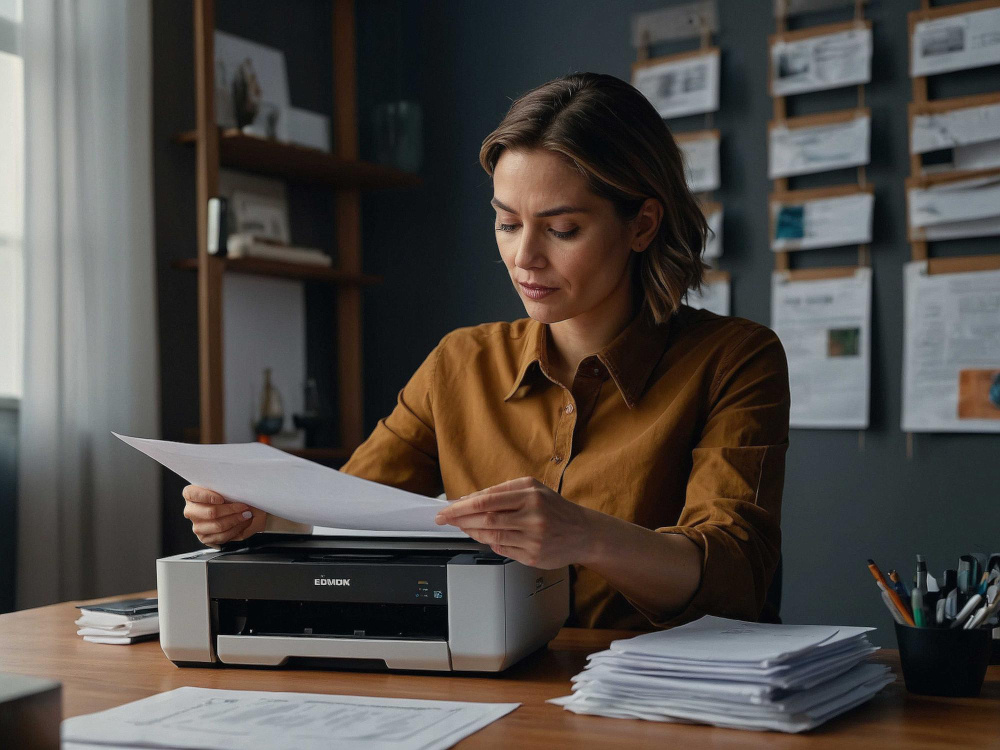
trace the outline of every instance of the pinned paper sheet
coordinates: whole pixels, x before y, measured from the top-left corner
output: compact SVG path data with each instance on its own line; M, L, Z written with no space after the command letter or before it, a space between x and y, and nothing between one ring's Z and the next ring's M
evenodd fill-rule
M190 483L215 491L231 501L245 503L291 521L325 527L379 531L420 532L461 532L452 525L438 526L434 521L435 514L449 503L445 500L427 497L356 477L289 454L261 443L229 444L190 444L113 435L178 474Z

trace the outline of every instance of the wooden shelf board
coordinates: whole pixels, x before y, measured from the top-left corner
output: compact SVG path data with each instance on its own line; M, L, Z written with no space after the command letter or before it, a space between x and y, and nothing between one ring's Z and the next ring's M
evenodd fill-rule
M286 453L310 460L319 462L326 461L345 460L349 458L353 452L353 449L343 448L305 448L303 449L283 449Z
M219 133L219 158L222 166L283 178L297 182L315 184L344 189L378 189L412 187L422 183L418 175L387 166L343 158L320 150L244 134L237 129L222 129ZM196 130L178 133L174 138L177 143L194 146L197 140Z
M283 262L256 258L220 258L225 271L248 274L348 285L366 286L381 283L382 277L365 274L349 272L325 266ZM173 267L182 270L198 271L198 261L195 257L173 262Z

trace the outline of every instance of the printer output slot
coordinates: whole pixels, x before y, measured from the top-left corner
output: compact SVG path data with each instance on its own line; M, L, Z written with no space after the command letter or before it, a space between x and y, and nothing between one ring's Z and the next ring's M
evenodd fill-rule
M215 599L213 603L213 616L216 622L215 631L217 635L364 638L426 640L448 640L448 607L439 605L405 604L381 604L346 602Z

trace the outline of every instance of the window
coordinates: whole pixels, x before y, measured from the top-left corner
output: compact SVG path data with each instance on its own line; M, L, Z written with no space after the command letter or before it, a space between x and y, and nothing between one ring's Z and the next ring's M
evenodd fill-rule
M21 399L22 389L24 291L23 262L24 152L24 116L23 69L19 46L22 0L0 0L0 402Z

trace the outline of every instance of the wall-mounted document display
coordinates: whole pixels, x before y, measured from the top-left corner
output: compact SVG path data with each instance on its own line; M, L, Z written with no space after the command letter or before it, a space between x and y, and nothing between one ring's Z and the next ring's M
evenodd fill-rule
M720 53L718 48L708 48L634 63L632 67L632 85L646 96L663 118L669 118L717 111L719 107L719 73Z
M842 428L865 429L869 423L870 351L872 272L870 268L818 270L812 272L821 277L804 280L790 280L788 272L777 271L772 276L772 312L771 325L783 344L788 359L791 401L790 426L798 428Z
M870 159L870 109L858 109L786 119L769 123L769 178L773 179L859 166L868 164Z
M871 21L816 27L770 36L770 94L777 97L868 83L871 77L872 39Z
M704 259L716 259L722 256L723 248L722 244L723 232L723 209L721 204L714 202L703 204L703 211L707 221L709 230L703 255Z
M923 154L938 151L951 151L951 161L944 167L957 170L987 169L1000 166L1000 92L988 94L935 101L910 105L911 139L911 154ZM934 168L942 168L939 163Z
M912 31L911 46L911 76L924 76L1000 63L1000 7L977 9L970 12L961 12L962 8L968 6L980 6L981 3L966 3L956 6L948 6L910 13Z
M770 201L771 219L771 248L776 252L791 251L871 243L874 194L872 188L844 187L794 191L772 194Z
M682 153L688 187L694 193L714 191L720 187L719 151L720 135L718 130L706 130L694 132L674 134L675 140Z
M904 270L905 327L903 361L902 428L905 432L1000 432L1000 270L951 273L929 273L927 260L907 263Z
M731 297L731 280L728 272L714 270L706 273L705 278L700 291L690 290L687 295L687 305L699 309L705 309L720 315L726 316L730 315Z
M1000 170L993 170L973 177L931 176L906 180L909 211L910 241L949 239L1000 234Z

